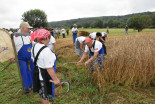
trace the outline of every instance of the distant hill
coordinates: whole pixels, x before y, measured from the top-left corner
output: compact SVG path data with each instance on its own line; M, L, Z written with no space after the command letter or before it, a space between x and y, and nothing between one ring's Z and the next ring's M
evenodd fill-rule
M54 27L54 28L63 26L65 27L69 27L71 28L73 24L78 24L78 27L85 27L86 23L88 25L89 23L89 27L90 27L94 26L92 24L96 22L94 21L101 20L103 21L103 27L107 27L107 25L111 23L111 22L117 24L117 26L116 26L115 25L111 27L115 27L124 27L128 19L133 16L138 14L141 15L151 15L155 13L155 12L144 12L142 13L137 13L131 14L120 16L105 16L97 17L81 18L68 20L58 21L53 22L49 22L49 26Z

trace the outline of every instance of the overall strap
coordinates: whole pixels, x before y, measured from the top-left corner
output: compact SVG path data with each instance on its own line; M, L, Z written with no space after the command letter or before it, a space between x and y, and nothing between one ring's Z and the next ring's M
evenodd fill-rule
M24 45L23 37L21 36L23 44Z
M92 47L93 47L94 50L95 45L95 41L96 43L95 39ZM89 47L89 51L92 52L90 48Z
M36 44L34 44L32 51L33 57L35 60L34 49L34 48Z
M38 52L36 56L35 58L34 56L34 64L35 66L38 59L40 53L43 49L47 47L48 46L43 46ZM33 49L33 57L34 55L34 47Z

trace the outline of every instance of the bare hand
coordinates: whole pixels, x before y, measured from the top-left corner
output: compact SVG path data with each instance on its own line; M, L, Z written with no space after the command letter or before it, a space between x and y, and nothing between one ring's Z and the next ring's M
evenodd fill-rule
M60 84L60 80L58 79L56 80L55 80L52 82L56 85L59 85Z
M89 61L86 61L85 64L86 67L89 63Z
M10 60L12 64L13 63L15 62L15 58L11 58Z
M79 61L77 63L78 65L82 63L83 62Z

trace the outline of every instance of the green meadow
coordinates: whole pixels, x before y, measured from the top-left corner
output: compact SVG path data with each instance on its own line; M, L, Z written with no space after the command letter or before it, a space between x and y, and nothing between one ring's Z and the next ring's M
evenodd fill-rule
M62 94L55 96L54 103L55 104L155 104L155 86L151 86L144 88L133 88L126 86L117 85L113 84L114 85L109 85L109 89L107 86L104 90L105 91L100 91L99 87L98 86L95 82L93 77L88 68L83 65L77 65L73 63L69 63L70 62L76 62L80 60L80 57L77 56L74 51L74 46L72 42L72 34L70 29L68 37L67 34L65 39L63 39L61 34L60 39L56 39L57 43L56 54L58 55L57 66L57 73L61 74L59 78L62 79L66 80L70 82L71 86L70 92L67 94L62 95ZM20 92L16 95L17 92L22 88L18 71L17 67L18 66L14 63L0 73L0 104L41 104L41 100L38 94L36 94L32 92L28 95L26 95L21 92ZM125 37L125 29L119 29L111 28L113 29L109 29L108 39L107 41L118 38ZM137 30L129 29L129 36L132 35L139 35L143 34L148 35L153 33L155 37L155 29L144 29L142 32L138 33ZM91 32L106 32L106 28L100 29L93 28L91 29L87 29L81 28L78 30L81 30ZM0 64L0 71L3 67L3 65L7 65L8 61ZM63 63L68 63L68 64L63 65L65 64Z

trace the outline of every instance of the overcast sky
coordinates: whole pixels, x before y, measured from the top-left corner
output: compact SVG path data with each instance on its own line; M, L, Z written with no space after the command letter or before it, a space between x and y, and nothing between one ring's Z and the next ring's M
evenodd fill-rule
M13 27L14 28L18 28L21 22L22 14L27 11L31 9L38 9L42 10L47 14L47 18L48 22L55 21L67 20L72 19L87 17L107 16L111 16L116 15L114 16L123 15L134 13L136 13L150 11L155 11L155 0L0 0L0 28L9 28Z

